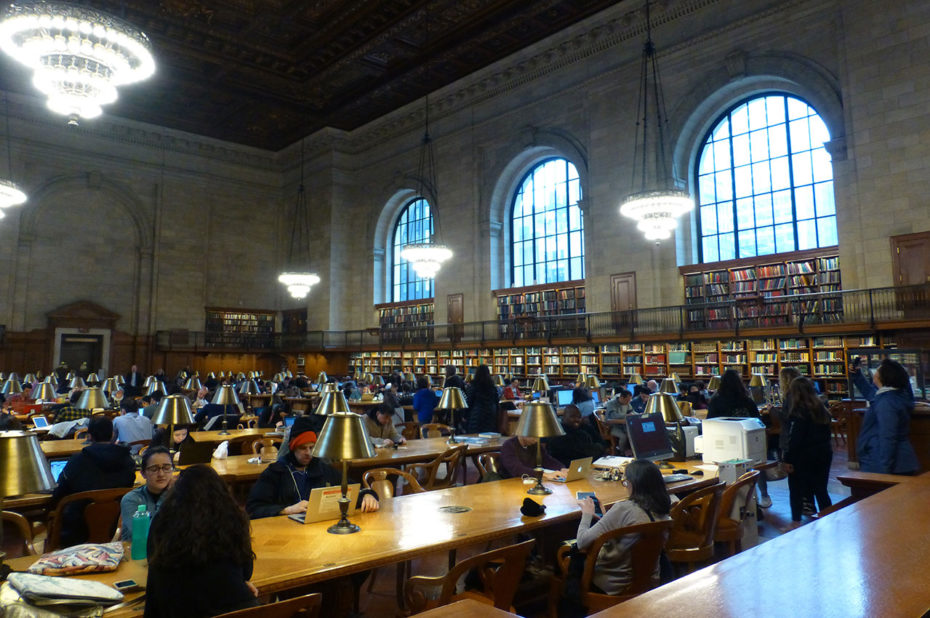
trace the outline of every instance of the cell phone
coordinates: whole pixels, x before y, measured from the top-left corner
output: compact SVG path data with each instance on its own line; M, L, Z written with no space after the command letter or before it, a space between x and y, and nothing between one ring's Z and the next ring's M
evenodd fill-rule
M583 500L588 497L592 498L595 506L595 514L599 517L603 517L603 512L599 501L594 492L586 491L576 491L576 500Z
M114 583L114 587L121 592L125 592L137 590L141 589L141 587L135 580L129 579L120 581Z

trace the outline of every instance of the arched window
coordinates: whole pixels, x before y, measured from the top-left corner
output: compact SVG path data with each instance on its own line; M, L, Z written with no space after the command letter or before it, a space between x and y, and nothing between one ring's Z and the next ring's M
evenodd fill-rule
M516 287L573 280L584 278L584 241L582 213L578 205L581 195L579 176L575 166L566 159L558 158L541 162L527 173L513 199L512 216L512 285Z
M392 248L392 278L391 282L392 302L397 302L430 298L434 295L434 279L419 277L408 262L400 257L400 253L406 245L429 241L433 233L433 219L430 206L427 201L421 198L416 198L408 203L400 213L394 228Z
M705 138L697 163L697 177L699 208L698 219L701 263L837 245L837 233L831 158L822 145L831 139L825 124L815 110L803 100L790 95L770 93L742 101L721 116Z

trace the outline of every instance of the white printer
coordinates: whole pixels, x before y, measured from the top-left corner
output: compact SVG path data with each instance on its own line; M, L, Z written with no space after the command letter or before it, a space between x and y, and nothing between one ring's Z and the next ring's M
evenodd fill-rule
M766 436L765 427L761 420L756 418L730 417L719 417L702 421L702 435L695 439L695 450L702 453L703 462L712 463L740 459L752 460L756 464L764 463L767 459Z

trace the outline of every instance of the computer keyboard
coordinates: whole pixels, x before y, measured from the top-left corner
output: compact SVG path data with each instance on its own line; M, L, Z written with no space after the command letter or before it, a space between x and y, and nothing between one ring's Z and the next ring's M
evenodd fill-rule
M672 483L690 480L694 477L686 474L670 474L668 475L664 475L664 480L666 484Z

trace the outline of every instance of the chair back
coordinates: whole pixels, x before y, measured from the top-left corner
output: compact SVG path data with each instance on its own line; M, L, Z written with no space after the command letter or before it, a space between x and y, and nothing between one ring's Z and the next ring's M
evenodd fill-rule
M750 502L753 496L754 489L761 472L757 470L750 470L742 475L734 482L725 488L722 494L720 504L718 522L728 519L737 521L740 524L745 517ZM746 490L739 505L738 519L732 517L735 502L743 490Z
M314 593L269 604L261 605L251 608L220 614L215 618L315 618L319 617L323 596L319 593Z
M49 515L48 526L48 537L44 548L46 552L61 548L61 525L63 511L71 504L84 502L83 512L84 520L88 530L87 543L105 543L110 541L119 522L121 498L133 488L129 487L120 488L97 490L76 493L65 497L59 502L55 510Z
M592 417L593 418L601 438L610 445L610 454L614 454L616 452L617 444L617 438L612 434L610 426L605 421L603 417L604 412L596 410Z
M421 485L427 490L441 489L450 487L453 483L458 466L464 456L468 445L460 444L450 448L427 464L415 463L408 465L408 471L419 476ZM446 474L441 478L438 473L443 466Z
M420 426L420 434L422 439L433 438L452 435L452 427L441 423L428 423Z
M479 481L485 481L489 474L495 474L499 476L501 471L500 456L500 452L488 452L479 454L475 461L479 474Z
M671 510L671 517L674 522L667 545L667 555L672 562L684 562L692 564L696 562L708 560L713 556L714 538L720 503L725 484L721 482L694 492L675 504Z
M454 595L458 580L472 569L476 569L482 583L483 589L478 595L492 601L494 607L506 611L510 610L517 587L524 573L526 560L535 542L534 538L521 543L486 552L459 562L444 575L435 577L415 576L407 580L404 591L408 608L414 613L447 604L455 600ZM435 588L442 587L437 599L427 599L421 588ZM466 592L463 596L475 596Z
M384 467L386 468L376 468L365 471L362 477L363 487L374 490L380 499L392 498L396 495L404 495L416 493L422 493L426 491L412 474L402 470L394 468ZM402 479L403 484L399 484Z
M262 461L274 461L278 455L278 450L277 445L281 442L276 442L273 438L258 438L252 442L251 447L252 454L260 455Z
M38 555L34 545L34 534L30 522L22 515L16 512L10 511L2 511L0 514L0 524L4 527L3 534L0 534L0 538L6 539L4 550L14 547L10 542L11 537L9 534L10 527L15 528L18 539L16 543L16 553L6 556L10 558L28 555Z
M415 421L409 421L404 423L395 425L395 427L406 440L411 440L420 438L420 424Z

